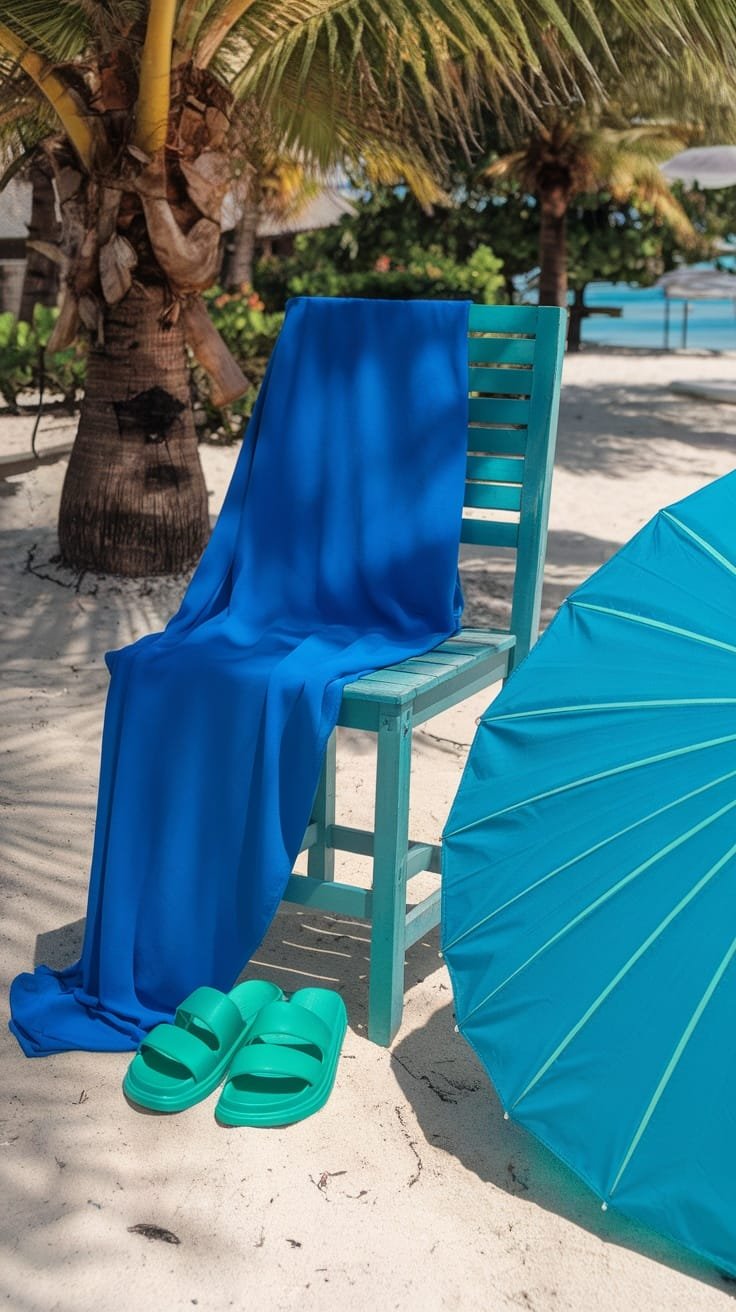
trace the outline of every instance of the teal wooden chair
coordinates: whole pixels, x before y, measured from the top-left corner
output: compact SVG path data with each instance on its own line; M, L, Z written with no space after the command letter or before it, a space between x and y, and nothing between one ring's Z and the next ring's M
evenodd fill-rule
M470 309L468 348L469 433L465 506L475 514L463 517L461 542L515 551L515 565L510 632L464 629L427 654L368 675L345 687L339 725L377 734L376 806L373 833L335 823L336 735L330 739L313 812L301 850L308 849L308 874L291 876L284 900L371 922L368 1036L378 1044L389 1045L403 1016L405 950L440 922L440 889L407 910L407 884L422 871L440 872L441 846L410 840L408 830L412 728L507 676L537 638L566 321L565 311L556 308L475 306ZM362 889L334 880L335 850L373 857L372 888Z

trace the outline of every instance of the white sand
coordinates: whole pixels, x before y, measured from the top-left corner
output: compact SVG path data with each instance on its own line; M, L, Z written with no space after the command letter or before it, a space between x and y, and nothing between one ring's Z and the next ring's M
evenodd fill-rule
M352 1019L335 1091L325 1111L305 1124L279 1131L218 1130L210 1102L170 1120L134 1113L119 1093L127 1056L72 1053L30 1063L7 1033L2 1040L0 1155L0 1292L13 1312L203 1309L417 1309L529 1309L535 1312L715 1312L728 1306L736 1284L608 1212L526 1133L502 1120L495 1095L464 1041L453 1032L451 996L435 933L408 952L405 1022L391 1053L367 1043L365 1036L366 931L354 922L338 922L291 909L279 916L252 969L291 988L315 979L341 987ZM66 965L79 945L93 830L101 722L107 679L102 653L161 626L177 604L185 580L128 583L73 576L54 565L54 519L64 465L56 464L0 484L0 570L4 917L3 980L39 961ZM679 498L733 467L735 410L669 393L665 383L674 378L736 380L736 359L591 352L568 362L552 514L545 616L662 504ZM417 733L413 812L416 837L437 838L451 799L475 720L489 698L479 697ZM346 734L341 748L340 805L343 819L371 824L371 742ZM473 550L464 563L470 622L496 621L507 611L508 564L485 561ZM214 514L232 470L236 449L203 449ZM0 426L0 453L23 448L32 425L23 418ZM128 1233L140 1221L168 1228L182 1241L175 1246ZM356 861L349 877L366 877Z

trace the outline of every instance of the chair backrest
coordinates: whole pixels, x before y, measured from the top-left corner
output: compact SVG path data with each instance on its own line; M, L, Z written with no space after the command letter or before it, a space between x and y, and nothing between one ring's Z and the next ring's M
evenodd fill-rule
M518 664L536 639L538 631L567 311L555 307L472 306L469 315L469 437L465 506L475 513L464 516L461 539L465 543L515 550L516 554L510 631L517 636L513 662Z

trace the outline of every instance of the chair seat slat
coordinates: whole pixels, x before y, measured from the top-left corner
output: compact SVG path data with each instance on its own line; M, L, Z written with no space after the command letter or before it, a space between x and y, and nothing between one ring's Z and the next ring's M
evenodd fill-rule
M445 664L427 664L422 657L412 658L381 671L366 675L345 687L344 694L347 700L380 699L399 688L404 693L426 693L433 688L439 689L475 666L486 664L501 652L508 650L514 641L510 635L502 633L496 635L481 631L463 630L449 642L457 642L450 654L452 658ZM436 657L438 649L426 654L427 658ZM389 676L380 680L379 675Z

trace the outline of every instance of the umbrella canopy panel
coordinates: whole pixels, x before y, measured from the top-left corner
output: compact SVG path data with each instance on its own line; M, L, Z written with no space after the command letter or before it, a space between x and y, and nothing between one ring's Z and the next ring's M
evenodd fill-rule
M613 1206L690 1246L728 1271L736 1271L736 1045L731 1041L736 998L736 474L659 513L635 539L570 597L553 623L483 718L444 835L443 946L453 980L458 1026L487 1066L505 1110L537 1135Z

